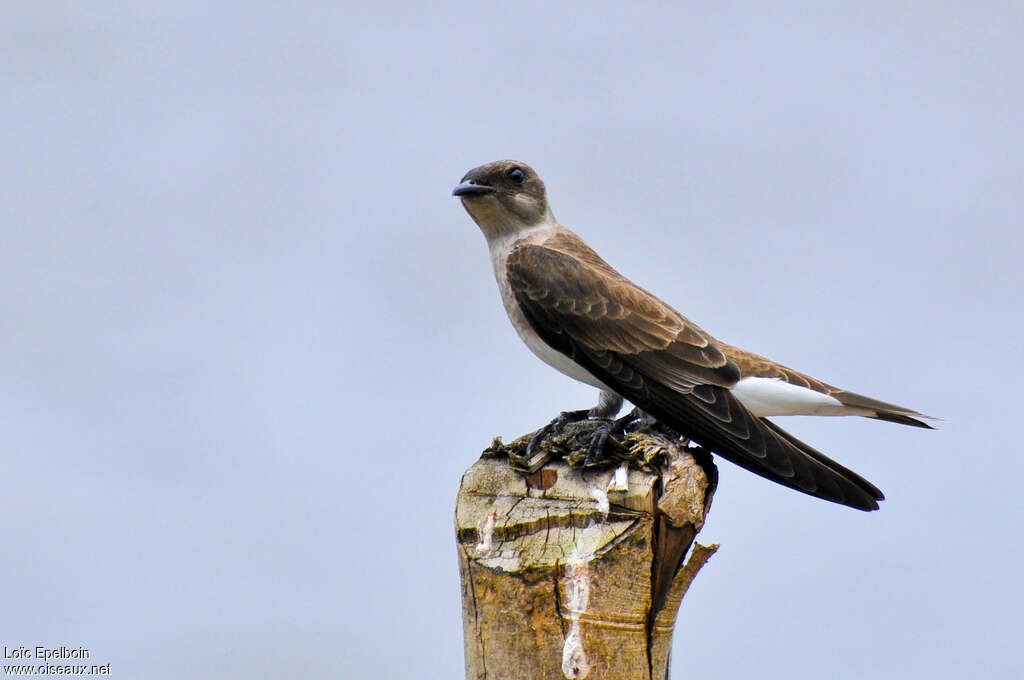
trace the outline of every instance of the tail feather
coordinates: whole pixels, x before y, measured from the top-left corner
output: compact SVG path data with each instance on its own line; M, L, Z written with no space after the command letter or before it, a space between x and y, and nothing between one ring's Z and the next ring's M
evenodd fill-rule
M919 419L937 420L937 418L897 405L852 392L840 391L831 395L842 403L843 405L869 411L865 416L874 419L928 429L936 429Z
M875 414L867 417L884 421L933 430L936 428L918 419L902 413L891 412L887 411L876 411Z

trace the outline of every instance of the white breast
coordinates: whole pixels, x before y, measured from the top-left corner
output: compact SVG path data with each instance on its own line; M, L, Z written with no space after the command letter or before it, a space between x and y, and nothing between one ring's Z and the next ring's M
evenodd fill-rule
M516 300L506 274L506 260L513 244L524 239L542 237L553 230L552 226L542 224L509 237L495 240L489 244L490 253L495 276L505 309L513 326L528 348L540 359L560 372L579 381L609 392L614 392L589 372L560 352L553 349L543 341L533 329Z

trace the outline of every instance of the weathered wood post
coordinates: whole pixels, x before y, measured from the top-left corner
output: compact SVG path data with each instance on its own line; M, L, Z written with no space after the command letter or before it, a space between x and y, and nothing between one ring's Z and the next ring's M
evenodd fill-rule
M680 603L695 574L718 547L697 545L684 565L684 560L710 506L717 474L710 457L681 446L677 439L655 434L630 434L625 442L635 460L617 469L575 468L554 456L568 451L569 436L557 440L538 461L522 461L525 437L504 447L498 440L463 476L457 499L456 527L462 584L466 677L473 680L589 679L594 680L666 680L672 634ZM529 468L526 473L513 467L511 461Z

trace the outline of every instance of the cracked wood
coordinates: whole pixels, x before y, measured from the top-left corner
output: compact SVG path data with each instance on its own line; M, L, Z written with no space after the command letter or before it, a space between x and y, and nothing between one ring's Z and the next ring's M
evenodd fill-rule
M703 549L703 559L688 571L679 568L709 506L714 486L688 451L663 438L652 436L651 445L672 448L670 461L654 470L629 469L626 492L607 491L614 469L575 469L562 462L552 462L527 477L511 467L505 457L486 457L476 462L464 475L457 499L456 528L462 584L467 678L493 680L519 678L665 679L674 620L684 591L713 549Z

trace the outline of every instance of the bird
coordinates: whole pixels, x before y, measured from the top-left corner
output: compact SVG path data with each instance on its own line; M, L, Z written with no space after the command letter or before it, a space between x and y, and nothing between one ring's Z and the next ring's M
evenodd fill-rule
M548 202L545 184L531 167L517 160L499 160L468 170L452 192L484 234L504 308L520 338L536 356L563 374L601 390L597 406L563 413L536 434L530 442L571 420L594 419L607 422L617 415L626 399L645 417L661 422L702 447L762 477L805 494L864 511L877 510L885 495L873 484L782 429L767 417L786 415L853 415L928 429L931 416L836 387L764 357L720 341L666 303L619 273L573 232L556 221ZM598 429L587 455L591 459L614 428L623 427L629 416Z

